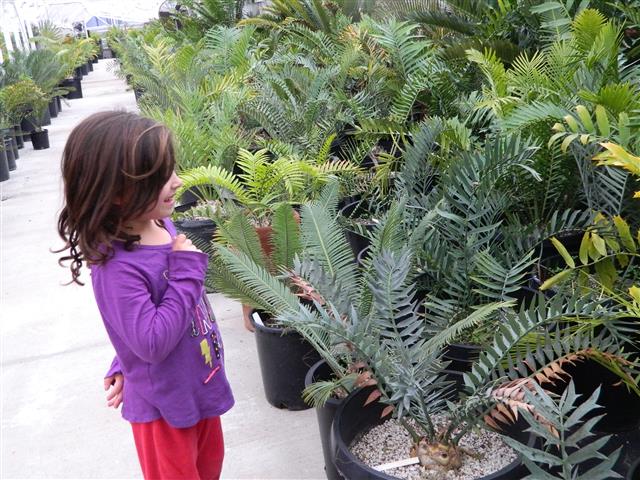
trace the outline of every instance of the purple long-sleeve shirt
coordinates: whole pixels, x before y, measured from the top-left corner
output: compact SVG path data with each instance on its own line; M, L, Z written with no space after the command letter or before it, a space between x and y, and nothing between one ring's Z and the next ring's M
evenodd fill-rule
M174 427L180 428L192 426L202 419L222 415L233 406L234 400L226 377L223 359L223 349L220 333L203 287L208 258L206 254L192 251L172 251L171 244L154 246L140 245L132 251L126 251L121 242L114 242L114 256L103 265L91 267L92 281L95 297L108 334L117 354L110 372L121 370L125 378L122 416L130 422L149 422L161 417ZM165 219L165 225L172 237L176 233L173 224Z

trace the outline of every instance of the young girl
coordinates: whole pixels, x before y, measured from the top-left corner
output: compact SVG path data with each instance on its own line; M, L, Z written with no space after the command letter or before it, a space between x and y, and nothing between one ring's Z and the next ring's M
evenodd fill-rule
M175 159L170 133L165 127L149 119L127 112L102 112L89 116L70 133L63 155L62 168L66 201L58 220L58 229L69 253L59 261L69 260L73 282L80 284L80 270L85 261L90 268L94 294L108 334L117 354L105 380L109 404L117 408L122 401L122 416L130 422L143 474L146 479L219 479L223 457L223 439L219 417L233 406L233 399L223 364L223 349L218 328L203 288L208 256L197 249L182 235L177 235L169 216L173 210L176 191L182 183L174 171Z

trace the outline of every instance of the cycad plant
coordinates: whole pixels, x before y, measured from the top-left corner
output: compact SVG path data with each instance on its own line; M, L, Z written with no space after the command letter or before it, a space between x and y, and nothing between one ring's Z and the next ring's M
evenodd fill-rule
M626 178L622 175L609 175L606 170L595 174L591 168L590 157L597 153L597 147L591 142L573 142L568 152L564 152L559 141L546 145L552 134L552 126L568 116L570 121L575 107L581 104L589 112L600 110L599 117L613 123L619 123L620 115L630 117L638 102L637 69L618 57L621 51L619 25L595 9L582 9L567 25L557 29L552 41L535 53L521 53L508 68L490 51L468 50L468 58L479 67L486 79L476 103L476 120L486 128L524 132L537 140L542 147L536 156L534 165L543 182L518 185L524 203L530 205L529 211L524 210L522 214L535 221L545 221L558 206L562 208L587 207L615 214L625 190ZM602 129L597 134L607 136L615 130ZM589 136L589 123L585 130L574 132ZM608 192L604 197L597 192Z
M331 178L345 172L357 171L357 168L344 161L334 161L326 159L326 149L320 153L315 162L307 161L298 158L294 155L273 158L269 151L263 149L253 153L241 148L235 163L240 172L236 175L219 166L202 166L182 172L181 177L183 181L181 192L188 189L194 189L203 201L219 200L224 202L229 201L243 210L245 214L251 217L255 226L265 226L270 224L272 214L280 204L299 205L318 196L321 189Z

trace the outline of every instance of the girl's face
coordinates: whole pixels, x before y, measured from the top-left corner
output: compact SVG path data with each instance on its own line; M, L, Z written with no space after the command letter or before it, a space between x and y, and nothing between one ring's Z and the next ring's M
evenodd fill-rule
M167 217L171 215L173 211L175 203L175 199L174 196L177 190L183 183L174 171L169 179L163 187L161 191L158 199L155 205L145 216L145 220L159 220Z

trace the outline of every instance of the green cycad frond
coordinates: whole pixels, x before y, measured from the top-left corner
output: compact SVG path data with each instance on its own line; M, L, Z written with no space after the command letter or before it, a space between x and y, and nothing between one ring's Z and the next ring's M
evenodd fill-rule
M248 257L257 265L268 269L266 257L255 229L251 224L244 212L240 211L234 214L228 221L220 223L216 231L216 238L219 243L222 242L233 247L243 253Z
M330 399L335 397L337 392L343 393L352 391L356 382L357 376L356 372L342 377L331 380L315 382L305 388L302 394L303 400L313 407L322 407Z
M522 104L514 108L500 123L503 128L510 131L518 131L529 126L534 125L542 121L555 120L560 120L568 113L567 109L555 102L551 101L535 101L528 104Z
M550 0L530 8L531 12L540 15L542 19L541 26L543 30L547 32L549 41L562 40L568 40L571 35L571 25L574 13L583 10L588 4L590 0L584 0L575 5L576 9L572 9L574 2L573 0Z
M518 357L515 361L511 359L510 354L516 345L526 337L555 321L591 315L599 305L586 299L574 297L568 299L558 295L547 301L541 293L529 306L523 306L517 314L509 314L498 328L492 344L484 350L470 372L464 374L464 382L471 395L486 391L487 385L506 376L512 379L529 376L530 372L522 369L528 368L532 369L534 374L543 370L552 359L558 358L557 348L566 348L568 352L575 348L575 344L571 342L550 342L548 351L532 351L528 350L526 356ZM525 367L527 362L531 362L531 367ZM532 355L539 355L537 361Z
M609 83L601 87L597 93L586 91L580 91L579 95L583 98L593 103L602 105L611 113L615 116L625 112L630 112L636 109L640 108L640 95L639 86L629 82L623 83Z
M387 52L396 69L404 81L408 81L411 76L419 73L422 68L426 53L430 44L419 35L414 33L416 29L417 25L406 22L391 21L389 24L378 24L379 32L373 35L376 40Z
M480 306L473 310L470 314L444 329L438 332L426 341L423 347L426 352L436 353L441 351L447 345L455 341L462 335L465 330L472 328L486 322L491 317L501 310L513 306L513 302L495 302Z
M250 257L239 251L233 251L221 244L215 244L216 255L231 275L237 279L237 284L241 285L244 295L239 295L236 289L230 292L223 290L224 285L219 286L221 291L241 300L250 299L252 305L256 305L273 315L278 315L287 310L297 311L302 307L299 300L284 283L273 276L269 271L255 263Z
M292 268L294 257L300 252L301 248L299 226L295 218L293 208L287 204L282 204L275 209L272 221L272 229L273 233L270 238L273 249L272 258L275 265L281 267Z
M583 52L587 52L591 49L600 33L607 23L606 17L596 9L586 9L578 13L573 20L571 27L573 40L578 49Z
M479 273L471 276L471 279L478 283L479 287L475 290L486 298L504 301L514 300L513 293L520 290L524 279L528 277L536 260L533 256L532 249L514 264L506 268L499 260L494 257L487 251L482 251L476 254L476 263Z
M335 216L323 206L336 200L322 199L322 201L304 205L301 212L301 223L302 241L305 257L311 261L319 264L335 282L342 285L345 297L355 301L355 290L357 286L357 272L353 253Z
M192 188L202 194L207 192L206 187L212 187L216 193L214 197L209 199L215 199L219 198L224 199L229 198L225 191L230 193L242 203L249 203L250 199L238 179L231 173L221 167L211 166L202 166L187 170L181 173L180 178L184 182L177 193L178 197L187 190Z

